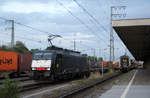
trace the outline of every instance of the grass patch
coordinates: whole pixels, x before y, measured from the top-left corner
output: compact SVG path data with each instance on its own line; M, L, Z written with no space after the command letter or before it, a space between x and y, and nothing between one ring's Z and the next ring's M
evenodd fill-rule
M0 86L0 98L19 98L19 93L20 89L18 85L19 85L19 82L17 81L11 81L8 77L7 75L5 78L4 84L3 82L3 85Z

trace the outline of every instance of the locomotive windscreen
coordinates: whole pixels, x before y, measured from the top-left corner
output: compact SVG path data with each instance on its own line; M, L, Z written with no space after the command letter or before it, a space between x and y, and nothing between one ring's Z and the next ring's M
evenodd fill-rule
M129 62L127 61L130 59L126 58L121 58L121 65L128 65Z
M52 58L52 53L43 53L39 52L41 53L34 53L33 58L35 60L48 60Z

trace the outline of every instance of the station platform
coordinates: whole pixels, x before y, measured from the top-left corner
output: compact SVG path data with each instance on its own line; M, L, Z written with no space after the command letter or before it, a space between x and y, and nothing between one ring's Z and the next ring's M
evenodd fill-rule
M108 90L100 96L98 97L101 98L150 98L150 68L147 67L146 69L140 69L132 70L132 71L127 73L126 76L119 78L118 82L114 85L113 85L111 89Z

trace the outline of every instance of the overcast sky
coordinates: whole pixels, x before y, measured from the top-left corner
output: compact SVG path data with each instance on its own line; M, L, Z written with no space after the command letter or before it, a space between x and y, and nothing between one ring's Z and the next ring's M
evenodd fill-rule
M88 51L92 48L96 48L96 56L103 56L107 61L109 58L109 42L110 20L110 6L127 6L126 10L120 9L114 9L112 13L120 13L122 14L127 13L126 17L113 17L113 19L122 19L145 18L149 18L150 16L149 12L150 4L150 0L76 0L79 4L85 8L98 22L93 21L73 0L16 0L0 0L0 17L8 19L13 19L17 22L45 31L50 33L41 32L19 25L15 24L15 41L19 40L24 42L29 49L39 48L44 49L48 46L47 38L49 34L57 34L62 36L62 38L57 38L53 41L54 45L70 49L73 49L73 39L76 39L76 44L77 50L81 51L90 55L94 55L92 51ZM11 31L9 28L11 27L10 23L0 19L0 30L1 35L0 40L0 44L8 44L10 41L10 37ZM115 44L116 52L115 50L116 60L120 55L124 54L124 46L117 35L115 33ZM64 7L57 2L58 1L60 2L75 16L74 18ZM82 23L78 20L75 17L78 17L82 22Z

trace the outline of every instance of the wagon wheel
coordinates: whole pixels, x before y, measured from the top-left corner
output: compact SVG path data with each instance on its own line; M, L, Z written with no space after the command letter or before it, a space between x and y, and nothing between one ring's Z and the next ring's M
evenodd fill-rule
M86 78L89 78L90 74L90 72L86 72L85 74Z
M51 75L50 78L52 81L55 81L56 79L54 75Z
M15 73L9 74L10 79L11 78L15 78L19 77L19 74L17 72L13 72Z

